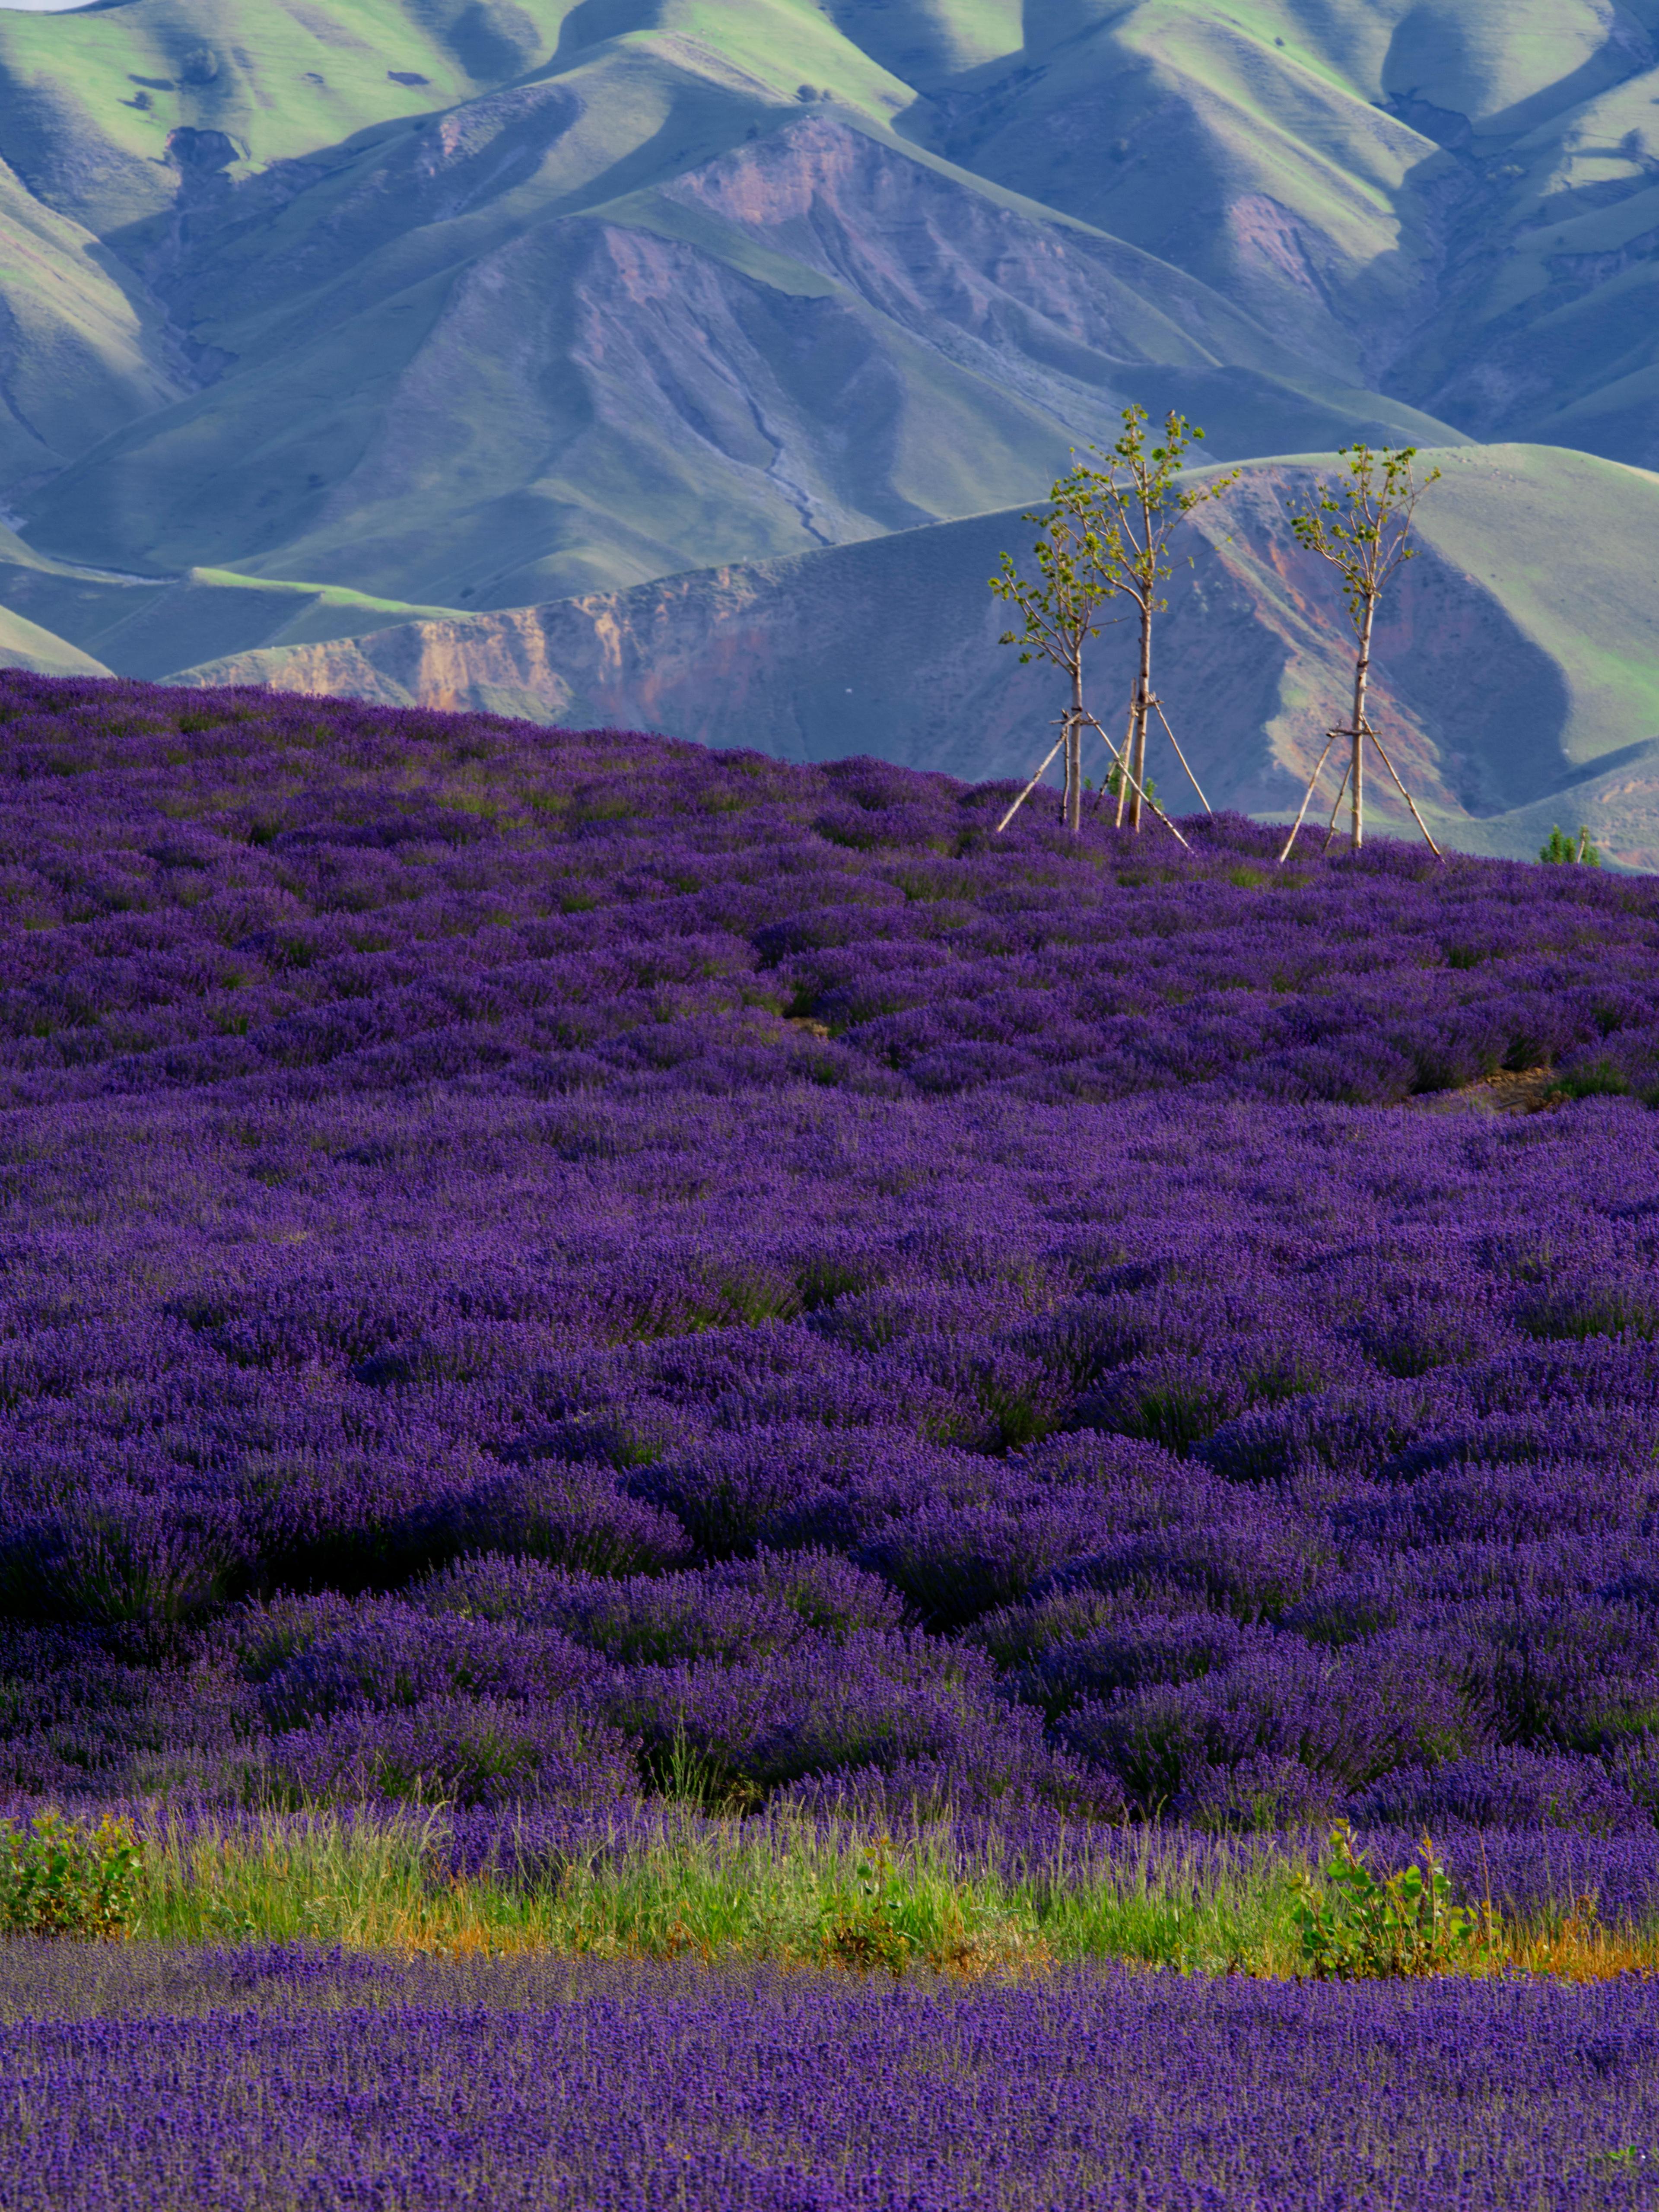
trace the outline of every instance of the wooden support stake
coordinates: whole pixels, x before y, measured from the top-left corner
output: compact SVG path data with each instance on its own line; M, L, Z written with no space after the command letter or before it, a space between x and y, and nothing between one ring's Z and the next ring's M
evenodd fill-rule
M1212 811L1194 772L1188 763L1182 750L1164 714L1161 701L1154 696L1151 702L1156 708L1179 762L1194 787L1200 804L1206 814Z
M1056 756L1066 744L1069 732L1071 719L1069 714L1062 720L1062 734L1030 780L1012 803L997 826L996 835L1006 830L1020 806L1040 781Z
M1124 787L1133 789L1176 838L1184 849L1191 850L1190 845L1170 819L1144 791L1124 762L1105 731L1092 714L1085 714L1083 719L1096 729L1121 771Z
M1382 758L1431 849L1443 864L1443 857L1426 828L1414 803L1374 731L1367 726L1366 732Z
M1339 732L1328 732L1325 747L1309 781L1298 813L1279 855L1278 864L1283 866L1288 857L1306 813L1319 778Z
M1346 790L1352 770L1352 760L1346 761L1343 774L1328 824L1327 835L1321 854L1328 854L1334 834L1334 823L1340 811L1343 796Z

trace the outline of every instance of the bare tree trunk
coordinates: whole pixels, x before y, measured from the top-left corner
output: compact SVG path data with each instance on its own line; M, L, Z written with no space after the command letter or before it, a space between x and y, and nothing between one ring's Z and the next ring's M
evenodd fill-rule
M1138 833L1141 827L1142 793L1145 787L1145 760L1151 693L1152 608L1150 586L1147 597L1141 605L1140 663L1132 752L1129 766L1134 785L1130 806L1130 828Z
M1132 694L1125 738L1121 755L1115 759L1116 772L1116 809L1115 826L1121 830L1123 825L1129 796L1128 765L1133 755L1139 694Z
M1364 824L1363 770L1366 700L1370 659L1370 644L1376 607L1375 596L1366 597L1356 663L1352 724L1351 817L1352 848L1357 852L1363 845Z
M1083 696L1080 653L1073 666L1073 702L1066 731L1066 827L1072 836L1080 836L1082 818L1082 766Z

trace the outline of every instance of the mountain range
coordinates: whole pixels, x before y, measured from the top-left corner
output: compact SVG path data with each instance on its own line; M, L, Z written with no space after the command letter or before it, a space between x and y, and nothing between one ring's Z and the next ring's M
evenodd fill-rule
M1181 408L1206 427L1206 460L1244 465L1176 573L1161 653L1165 701L1212 802L1285 812L1340 693L1341 607L1289 544L1282 504L1351 440L1420 445L1443 467L1382 642L1383 702L1436 834L1478 850L1525 851L1558 816L1588 819L1618 860L1659 866L1659 698L1644 579L1658 546L1659 0L98 0L65 13L0 12L0 657L34 665L489 703L546 719L599 717L813 758L859 750L975 775L1012 775L1042 744L1052 693L1000 650L986 577L1073 449L1109 441L1125 404ZM1121 712L1120 637L1107 634L1097 712Z

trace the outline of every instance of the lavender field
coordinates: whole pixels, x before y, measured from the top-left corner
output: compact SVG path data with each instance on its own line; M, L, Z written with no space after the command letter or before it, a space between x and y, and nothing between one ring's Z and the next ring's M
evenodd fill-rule
M812 770L651 739L245 692L177 691L5 672L0 1101L0 1787L18 1809L125 1808L161 1864L249 1838L418 1834L417 1881L541 1892L677 1837L715 1855L841 1837L854 1893L920 1852L1026 1918L1014 1978L962 1986L658 1966L374 1968L305 1948L333 1927L226 1909L208 1965L17 1947L0 1970L0 2203L1377 2206L1648 2203L1659 2172L1650 1984L1286 1988L1103 1967L1115 1940L1060 1941L1059 1893L1163 1852L1237 1883L1343 1815L1395 1861L1429 1827L1462 1891L1539 1928L1594 1920L1638 1952L1659 1933L1659 880L1376 848L1275 867L1273 832L1231 817L1130 837L1030 817L992 836L1006 795L859 760ZM585 2118L627 2047L629 2122L602 2154ZM234 1939L293 1936L261 1979ZM1165 1929L1143 1960L1218 1964ZM1481 1111L1529 1071L1532 1114ZM166 2149L143 2115L173 2100Z

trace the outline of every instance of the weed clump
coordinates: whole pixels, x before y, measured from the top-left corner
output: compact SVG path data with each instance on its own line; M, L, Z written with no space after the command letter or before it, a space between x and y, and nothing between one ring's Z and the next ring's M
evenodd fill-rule
M1328 1856L1322 1870L1323 1888L1307 1873L1299 1876L1294 1912L1305 1968L1317 1979L1344 1980L1405 1978L1467 1971L1495 1941L1491 1906L1473 1910L1454 1903L1449 1879L1430 1838L1423 1836L1419 1861L1380 1878L1372 1871L1346 1820L1338 1820L1330 1833Z
M52 1809L36 1814L27 1825L0 1820L0 1929L7 1936L89 1940L118 1939L129 1934L137 1911L141 1867L140 1846L129 1820L107 1814L93 1823L72 1820Z

